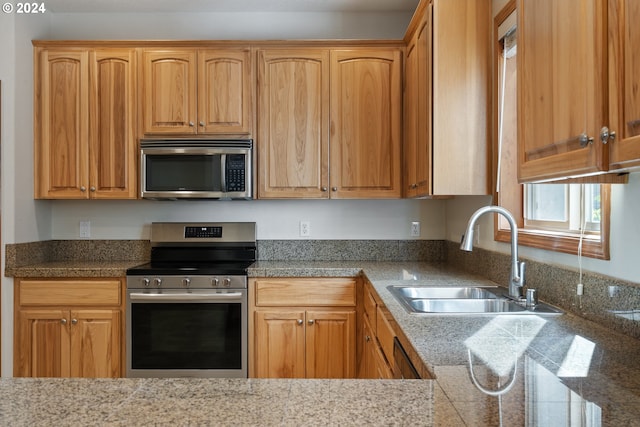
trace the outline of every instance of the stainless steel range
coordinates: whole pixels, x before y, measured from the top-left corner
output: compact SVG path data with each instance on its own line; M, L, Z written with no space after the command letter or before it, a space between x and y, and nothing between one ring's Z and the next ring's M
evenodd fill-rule
M256 260L256 223L151 223L151 259L149 263L127 270L126 330L127 352L126 377L247 377L247 268Z

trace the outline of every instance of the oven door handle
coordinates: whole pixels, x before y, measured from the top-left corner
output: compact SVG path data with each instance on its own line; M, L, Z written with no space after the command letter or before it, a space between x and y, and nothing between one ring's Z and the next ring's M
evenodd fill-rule
M215 293L199 294L189 293L167 294L132 293L129 295L130 301L220 301L237 300L241 298L243 294L240 292L232 292L230 293Z

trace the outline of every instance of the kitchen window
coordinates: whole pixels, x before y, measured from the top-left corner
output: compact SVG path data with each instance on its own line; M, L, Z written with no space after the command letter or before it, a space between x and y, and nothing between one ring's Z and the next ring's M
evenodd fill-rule
M495 200L497 204L511 211L517 220L519 230L519 241L521 245L601 259L609 259L610 186L606 184L589 184L578 182L562 183L518 184L517 171L517 36L515 1L510 1L496 17L495 22L496 57L494 78L496 90L494 96L495 113L496 168ZM495 240L510 242L509 225L503 217L497 217L495 229Z

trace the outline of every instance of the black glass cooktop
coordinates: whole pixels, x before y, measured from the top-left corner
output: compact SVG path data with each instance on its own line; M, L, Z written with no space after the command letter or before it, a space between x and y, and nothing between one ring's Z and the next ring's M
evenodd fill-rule
M227 276L234 275L247 275L247 269L254 261L243 261L241 262L225 262L203 263L199 262L195 263L183 262L179 263L165 262L151 262L128 269L126 275L153 275L157 276L166 275L223 275Z

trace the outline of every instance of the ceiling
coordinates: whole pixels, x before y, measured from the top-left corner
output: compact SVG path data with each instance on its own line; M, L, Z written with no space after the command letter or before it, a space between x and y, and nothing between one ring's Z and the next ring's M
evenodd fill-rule
M49 11L56 13L94 13L98 12L111 13L124 13L153 12L176 13L185 12L189 13L202 12L362 12L413 12L420 0L46 0L46 6Z

